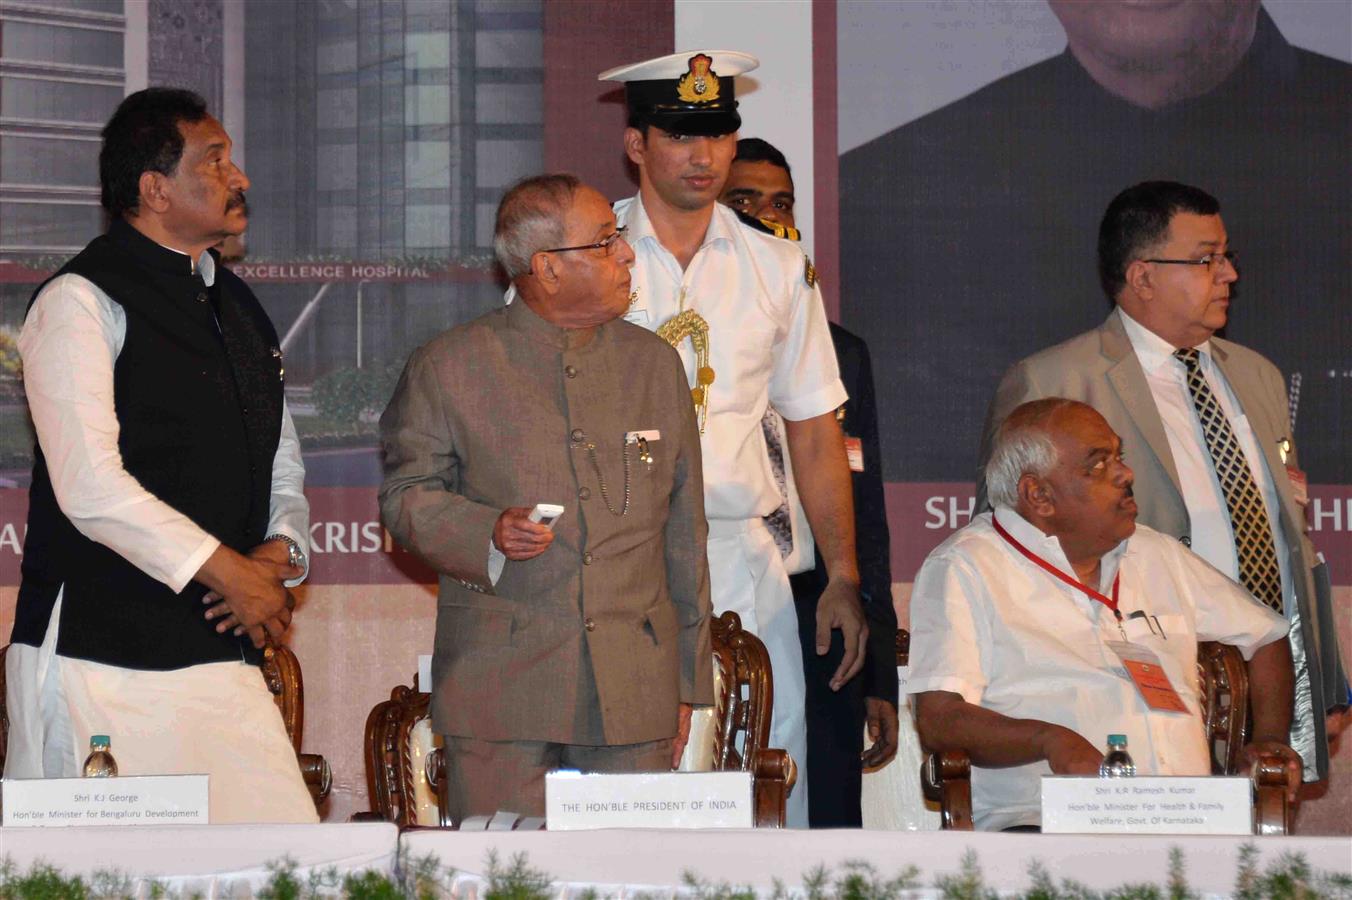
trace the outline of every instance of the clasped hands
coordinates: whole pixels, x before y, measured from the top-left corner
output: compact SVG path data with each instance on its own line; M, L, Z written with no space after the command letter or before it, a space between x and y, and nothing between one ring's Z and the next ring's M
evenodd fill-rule
M214 622L217 634L232 630L235 636L247 634L254 646L260 649L270 642L279 641L289 626L296 603L294 595L283 583L304 574L303 568L290 565L287 545L280 541L268 541L254 547L247 555L241 555L221 545L199 572L197 579L211 589L202 597L206 620Z

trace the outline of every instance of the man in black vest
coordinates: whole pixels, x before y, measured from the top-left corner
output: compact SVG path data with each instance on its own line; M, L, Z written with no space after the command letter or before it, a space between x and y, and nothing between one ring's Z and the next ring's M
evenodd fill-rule
M230 159L230 138L199 97L187 91L153 88L126 97L104 129L100 161L102 200L113 224L39 289L31 303L19 340L29 406L38 437L18 602L5 673L10 727L5 777L76 777L92 735L108 735L121 774L209 773L211 821L216 822L317 820L282 721L257 667L266 642L283 636L295 604L285 582L298 583L305 573L308 520L298 439L284 403L281 357L275 330L256 298L210 248L246 229L248 179Z

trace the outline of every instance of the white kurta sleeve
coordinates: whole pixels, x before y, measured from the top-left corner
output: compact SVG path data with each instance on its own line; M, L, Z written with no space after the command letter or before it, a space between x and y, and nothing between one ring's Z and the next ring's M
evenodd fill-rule
M1287 620L1263 604L1242 586L1196 555L1180 547L1175 552L1190 581L1189 591L1195 603L1197 640L1202 641L1216 641L1238 647L1246 660L1251 659L1257 649L1285 636L1290 628Z
M917 576L910 605L911 634L910 672L905 689L910 695L934 690L960 694L965 701L978 705L990 680L984 666L982 648L989 644L989 637L982 625L977 607L986 590L974 571L959 560L945 554L928 557Z
M24 367L24 381L29 407L59 507L82 535L109 548L152 577L176 591L182 590L220 542L179 512L153 495L125 470L118 445L120 429L114 406L113 366L126 334L122 309L85 278L68 274L53 280L43 290L27 315L18 343Z
M280 436L273 462L269 522L267 534L283 534L295 541L304 554L306 572L300 578L286 582L287 586L296 586L308 576L310 561L309 526L309 505L303 491L305 471L300 443L289 408L284 399Z

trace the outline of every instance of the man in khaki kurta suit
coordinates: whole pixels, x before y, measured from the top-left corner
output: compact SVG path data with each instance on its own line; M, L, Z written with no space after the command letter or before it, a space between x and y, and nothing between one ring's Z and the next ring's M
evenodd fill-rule
M499 205L494 247L521 300L444 333L413 353L381 422L386 474L380 493L382 519L394 537L441 572L432 684L432 727L446 738L451 814L456 821L504 809L537 816L544 812L544 773L556 767L608 772L668 769L683 748L691 705L712 703L710 609L699 437L689 390L678 354L660 338L618 318L629 305L631 253L603 196L569 176L540 176L515 186ZM526 518L537 502L565 506L551 530Z

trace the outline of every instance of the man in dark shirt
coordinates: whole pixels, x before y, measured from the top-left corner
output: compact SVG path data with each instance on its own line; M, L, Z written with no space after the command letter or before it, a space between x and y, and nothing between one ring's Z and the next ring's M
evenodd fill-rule
M832 322L828 326L848 398L839 413L852 475L857 555L865 613L870 625L864 677L847 682L838 693L830 690L829 681L843 654L843 640L834 634L831 650L825 657L816 653L816 605L829 577L823 560L817 557L814 568L791 575L807 681L806 706L809 768L814 772L815 788L809 795L809 823L814 828L861 827L862 769L882 766L892 759L898 748L897 680L895 666L896 613L892 605L889 534L881 473L877 415L870 358L865 341ZM745 221L795 240L794 190L790 166L781 151L760 138L741 138L720 201L743 214ZM863 723L867 722L873 746L863 749Z

